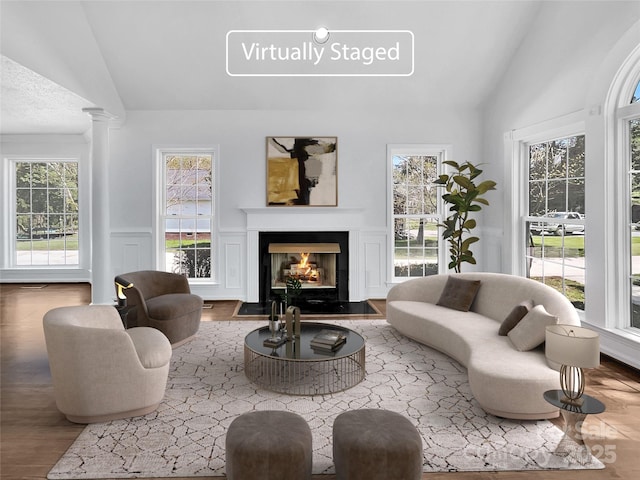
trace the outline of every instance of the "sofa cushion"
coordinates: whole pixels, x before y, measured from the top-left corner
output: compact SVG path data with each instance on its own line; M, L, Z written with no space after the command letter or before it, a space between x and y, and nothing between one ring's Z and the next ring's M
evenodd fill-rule
M498 334L502 336L506 336L510 330L511 330L522 320L533 307L533 303L530 299L522 302L515 306L509 314L503 321L500 326Z
M158 320L170 320L190 313L202 309L203 302L202 298L194 294L180 293L162 295L146 300L147 307L149 313L149 317Z
M558 317L550 314L546 311L543 305L537 305L528 312L525 316L512 330L508 332L508 336L518 351L527 351L535 348L544 342L546 333L546 326L558 323Z
M476 296L481 284L480 280L468 280L455 277L449 275L443 291L437 303L437 305L465 312L469 310Z

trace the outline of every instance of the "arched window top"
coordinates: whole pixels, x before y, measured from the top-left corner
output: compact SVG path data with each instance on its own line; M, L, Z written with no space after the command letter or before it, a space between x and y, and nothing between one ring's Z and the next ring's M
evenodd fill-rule
M631 104L638 103L640 102L640 81L639 81L636 86L631 100L630 102Z

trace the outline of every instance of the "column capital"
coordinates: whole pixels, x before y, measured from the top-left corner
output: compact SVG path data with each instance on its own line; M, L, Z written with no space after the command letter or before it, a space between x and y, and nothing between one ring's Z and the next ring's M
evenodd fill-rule
M115 117L104 111L104 109L99 107L88 107L81 110L88 114L92 117L92 120L101 120L106 121L110 120Z

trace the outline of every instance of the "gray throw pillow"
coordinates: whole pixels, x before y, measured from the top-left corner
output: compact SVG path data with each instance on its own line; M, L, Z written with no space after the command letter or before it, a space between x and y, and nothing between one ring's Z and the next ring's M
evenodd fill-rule
M461 311L469 311L480 287L480 280L469 280L458 278L453 276L449 276L446 283L443 291L437 303L437 305Z
M526 351L534 349L543 343L546 337L546 326L558 323L558 317L550 314L546 311L543 305L536 305L507 335L518 351Z
M510 330L514 328L525 316L533 307L533 303L531 300L527 300L520 303L513 308L509 314L503 321L500 326L498 334L502 336L506 336Z

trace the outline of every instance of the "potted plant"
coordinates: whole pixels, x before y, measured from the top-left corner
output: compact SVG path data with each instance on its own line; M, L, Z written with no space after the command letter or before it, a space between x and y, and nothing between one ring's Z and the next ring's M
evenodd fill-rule
M472 212L480 211L483 205L490 205L483 196L487 191L494 190L497 183L488 179L476 185L475 180L483 171L469 162L460 164L450 160L442 163L449 166L455 171L451 175L443 174L433 183L445 187L447 193L441 196L449 206L450 215L439 226L444 228L442 238L449 242L450 261L447 268L460 272L462 263L477 264L470 246L480 239L475 236L465 236L465 234L471 234L471 230L476 227L476 220L469 217Z
M302 285L299 279L291 276L286 278L286 284L285 291L280 295L281 299L284 304L284 311L286 311L287 307L292 304L294 299L301 293L302 289Z

